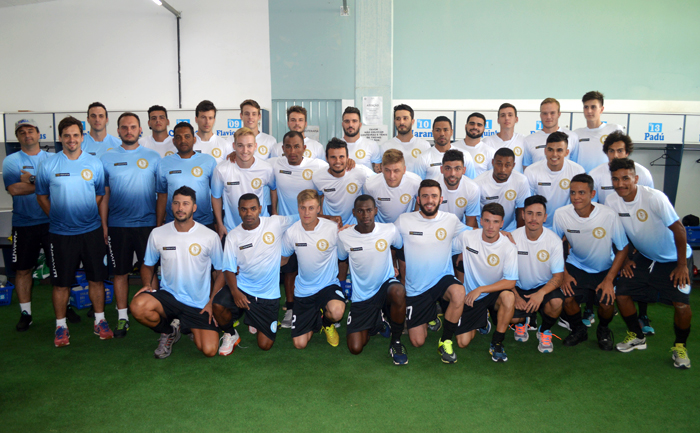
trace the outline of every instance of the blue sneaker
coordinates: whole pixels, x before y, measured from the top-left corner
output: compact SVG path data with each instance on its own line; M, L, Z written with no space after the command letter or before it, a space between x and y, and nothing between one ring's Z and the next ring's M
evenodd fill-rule
M489 334L492 328L492 326L488 317L487 318L487 322L486 326L482 327L483 328L478 328L478 330L481 335L485 335Z
M392 358L395 365L405 365L408 363L408 359L405 346L399 342L395 342L390 345L389 354Z
M655 331L653 327L650 326L650 319L646 315L644 316L640 316L638 320L641 328L644 335L655 335Z
M506 362L508 359L504 348L501 343L495 344L491 343L489 351L491 355L494 362Z
M386 338L390 338L391 336L391 330L390 325L384 318L382 321L382 325L383 325L380 331L378 332L382 337Z
M583 311L583 316L582 320L583 324L587 327L591 327L592 324L595 323L595 313L591 310L587 309Z

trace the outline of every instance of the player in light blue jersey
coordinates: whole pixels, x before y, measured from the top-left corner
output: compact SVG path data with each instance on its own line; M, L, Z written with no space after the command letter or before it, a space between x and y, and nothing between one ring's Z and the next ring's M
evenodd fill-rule
M143 261L149 234L156 224L156 180L161 157L156 151L140 146L138 140L141 133L140 119L136 114L127 112L119 116L118 123L118 132L122 142L120 146L104 154L101 159L105 174L105 195L100 205L103 229L114 271L114 295L116 299L118 315L118 324L114 334L115 339L125 337L129 328L128 311L128 275L133 271L135 254L139 263Z
M39 204L50 220L50 251L52 262L53 301L56 318L55 347L61 347L69 344L69 334L66 322L66 309L70 294L70 287L75 280L75 272L82 261L89 284L89 294L95 314L94 333L102 339L111 339L113 335L104 316L105 291L103 282L107 277L104 237L98 207L104 195L104 170L100 160L82 151L80 146L83 139L82 122L70 116L59 122L58 131L64 149L54 156L43 161L39 166L36 182L36 193Z
M99 102L95 102L89 105L87 113L87 120L90 127L90 133L85 135L81 147L83 151L99 158L107 151L116 148L121 145L121 140L114 136L107 133L106 128L109 121L108 117L108 113L105 106Z
M33 119L22 119L15 123L15 134L22 149L6 157L3 161L2 172L5 188L12 197L13 206L12 217L12 265L15 270L15 285L20 306L20 319L16 326L17 331L22 332L27 330L32 323L31 301L32 297L32 274L37 262L42 247L48 259L50 242L49 235L49 219L39 206L35 193L35 183L38 165L49 157L48 153L40 149L39 143L40 135L38 126Z
M162 159L159 169L156 190L158 195L156 211L157 215L157 225L161 226L165 222L170 222L174 220L171 204L174 191L185 185L194 189L198 197L198 205L194 215L194 220L213 230L216 230L211 204L211 181L216 164L216 160L212 156L194 151L194 146L196 139L193 126L186 122L180 122L174 129L174 135L173 142L178 152Z

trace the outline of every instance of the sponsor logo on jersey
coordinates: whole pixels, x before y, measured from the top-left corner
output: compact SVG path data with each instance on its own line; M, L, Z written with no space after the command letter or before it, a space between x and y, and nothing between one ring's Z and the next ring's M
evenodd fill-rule
M376 250L380 252L382 252L386 250L388 246L388 242L387 241L383 239L380 239L376 241L375 246Z
M586 142L590 141L590 138L581 138L580 137L579 142Z
M305 169L302 173L302 175L303 179L307 180L311 180L313 175L313 171L310 169Z
M183 172L180 170L173 170L168 172L170 173L168 174L180 174Z
M536 148L534 149L541 149L546 148L546 145L539 145L534 147Z
M262 185L262 180L258 178L254 178L251 182L251 187L254 189L259 189Z
M330 246L328 241L324 239L320 239L317 243L316 245L318 250L324 252L322 251L326 251L329 247Z
M475 254L479 254L479 252L478 251L468 247L466 249L467 251L472 253Z
M363 247L354 247L349 249L351 250L349 251L354 252L359 251L363 251Z
M528 251L518 251L518 255L528 256L529 255Z
M478 154L474 157L474 161L479 164L480 164L484 163L485 159L485 156L482 154Z
M615 188L612 186L603 186L602 185L601 190L612 190Z
M34 169L34 167L32 166L23 166L22 169Z
M202 249L200 245L196 243L192 243L188 248L189 253L193 256L197 256L201 253Z
M643 209L639 209L638 211L637 209L636 215L638 219L640 222L644 222L647 221L648 217L648 213L644 210Z
M550 257L549 253L545 250L541 250L537 252L537 258L540 262L544 263L544 262L548 261L549 257Z
M173 251L177 249L177 247L175 246L167 246L163 247L163 250L166 251L171 251L171 250Z
M419 236L423 236L423 232L411 231L409 231L409 235Z
M495 196L488 196L484 198L487 200L496 200L500 197L497 195Z
M559 185L561 189L565 190L569 189L570 185L570 180L565 178L560 180Z
M129 164L126 162L118 162L113 164L115 166L126 166Z
M431 162L430 167L438 167L442 166L442 163L440 162L434 162L436 163L432 163Z
M196 166L191 169L191 174L195 177L201 177L203 173L203 169L200 167L198 166Z
M551 182L538 182L538 186L551 186Z
M628 213L618 213L619 217L629 217L632 216Z
M346 191L350 194L355 194L358 190L359 189L357 184L353 183L349 183L346 188Z
M507 190L505 194L505 198L510 201L513 201L517 196L517 194L515 190Z
M604 236L605 238L606 233L605 229L601 227L596 227L592 232L593 236L597 239L602 239Z
M148 168L149 164L149 163L146 159L142 158L141 158L137 160L137 166L142 169L144 169Z
M269 232L265 232L262 237L264 243L270 245L275 241L275 237L273 233Z
M70 173L57 173L56 172L55 177L61 177L70 176Z
M333 192L337 191L336 190L335 188L325 188L323 189L324 193Z
M306 247L307 245L307 243L295 243L295 246L298 247Z
M366 155L366 154L365 150L361 149L357 149L355 153L355 157L358 159L364 159Z
M387 198L377 197L377 200L380 201L391 201L391 198Z
M464 208L468 203L467 199L463 197L458 197L455 202L456 206L460 208Z
M84 180L89 181L93 179L93 175L92 171L88 169L85 169L81 171L81 176Z
M567 233L578 234L580 233L580 230L566 229Z
M284 174L291 175L292 173L291 171L285 170L279 170L279 173Z
M487 263L491 266L493 267L499 265L500 262L500 258L495 254L490 254L487 258Z
M403 204L408 204L411 199L411 195L409 194L403 194L400 198L400 202Z
M239 249L240 250L249 249L247 248L252 248L253 246L253 244L252 243L248 243L248 244L240 246Z
M230 181L232 182L227 182L227 185L232 186L236 186L240 185L240 182L238 181Z
M446 230L444 228L440 228L436 231L435 235L438 240L442 241L446 239L447 234Z

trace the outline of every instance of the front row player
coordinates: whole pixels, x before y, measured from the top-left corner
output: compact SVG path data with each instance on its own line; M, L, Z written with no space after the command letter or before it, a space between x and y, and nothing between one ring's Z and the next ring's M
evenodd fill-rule
M180 339L180 326L193 332L196 347L208 357L216 356L220 332L212 320L210 298L212 293L216 293L223 285L221 242L216 232L193 220L197 207L195 190L183 185L174 192L172 202L173 221L154 229L150 234L141 275L144 286L133 298L130 307L133 316L137 321L161 334L158 347L154 353L155 357L161 359L170 356L173 344ZM154 283L154 267L160 259L162 277L159 290ZM215 284L211 284L211 267L215 270Z
M376 335L385 328L384 312L388 312L388 319L391 335L389 353L396 365L408 364L406 349L400 340L404 325L406 310L406 294L404 286L395 278L395 270L392 260L390 246L401 248L402 240L395 226L391 224L375 223L377 208L374 199L368 195L361 195L355 199L353 213L357 223L354 227L339 232L338 255L341 260L348 260L353 283L352 302L347 321L347 344L351 354L360 354L372 335Z

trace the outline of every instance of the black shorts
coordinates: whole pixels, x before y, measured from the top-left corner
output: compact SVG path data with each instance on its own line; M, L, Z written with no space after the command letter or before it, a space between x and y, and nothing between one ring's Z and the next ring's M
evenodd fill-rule
M292 273L294 273L298 271L298 262L296 253L293 253L289 258L289 259L286 265L282 266L280 270L281 274Z
M336 300L346 302L339 285L333 284L322 289L315 294L307 297L295 297L291 330L291 334L293 338L303 335L309 332L316 332L320 330L322 326L322 320L321 309L326 307L329 301Z
M144 258L149 236L154 227L108 227L108 248L115 275L123 275L131 273L134 267L133 258L134 254L136 254L138 262L142 263Z
M401 261L405 262L405 256L404 249L402 248L398 249L392 246L392 247L389 248L395 253L395 258Z
M460 271L458 272L464 273L464 270L463 261L460 260L459 263L457 262L460 257L461 253L459 254L453 255L451 259L452 260L453 268L456 271Z
M209 321L210 316L206 313L200 314L201 308L196 308L185 304L179 301L169 291L160 289L154 292L143 292L152 296L161 303L167 319L169 321L176 318L180 320L181 325L181 329L197 329L218 331L218 327L215 327L213 317L210 324Z
M245 315L244 323L255 328L271 340L274 341L276 337L280 304L279 299L267 299L255 297L241 291L246 297L250 303L249 310L241 309L236 305L231 291L228 286L224 286L215 296L213 302L222 306L230 310L234 321Z
M40 251L43 247L47 261L47 265L51 268L49 223L30 226L12 228L12 265L16 271L30 270L36 267Z
M108 278L106 259L107 248L104 241L103 229L101 227L90 232L76 235L66 235L50 234L50 247L52 263L52 285L60 287L69 287L75 282L75 273L82 261L88 281L102 281Z
M543 300L538 311L543 312L546 304L553 299L564 299L565 297L562 291L558 288L544 296ZM540 290L544 285L528 291L522 289L516 286L517 293L527 301L524 295L530 295ZM516 307L513 318L523 318L528 317L533 313L528 313L522 310L518 310Z
M486 296L479 300L475 301L472 307L465 305L461 316L458 322L455 335L463 334L486 326L488 317L487 315L488 309L494 307L499 297L501 292L496 292L488 293Z
M670 274L677 267L677 262L662 263L654 262L641 254L637 254L633 259L637 267L632 270L634 274L632 278L627 278L623 276L618 278L616 292L616 296L629 296L636 301L651 303L659 302L670 305L674 302L689 304L689 293L683 293L675 286L670 278ZM649 270L653 262L653 267L651 271Z
M463 287L462 283L452 275L445 275L431 288L419 295L406 298L407 309L406 310L406 322L409 329L429 322L433 320L437 317L436 301L444 301L443 298L447 290L451 285L456 284Z
M602 291L596 292L595 291L599 284L601 284L607 275L609 270L607 270L597 273L589 273L578 268L570 263L565 263L566 271L576 280L577 284L572 284L572 288L574 291L574 298L576 302L580 304L589 302L589 299L593 300L595 305L600 305L600 300L602 295ZM564 294L565 298L569 296Z
M400 281L394 278L390 278L382 284L379 290L369 299L359 302L352 302L347 321L347 334L359 332L367 330L373 330L378 329L383 325L382 312L385 310L387 293L390 285L395 284L401 284Z

